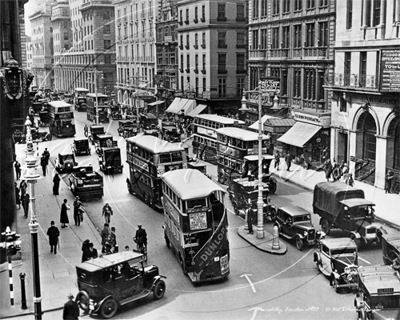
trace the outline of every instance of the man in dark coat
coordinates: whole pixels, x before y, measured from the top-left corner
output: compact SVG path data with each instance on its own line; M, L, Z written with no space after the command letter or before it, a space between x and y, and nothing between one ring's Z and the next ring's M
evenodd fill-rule
M28 217L29 205L30 201L30 197L28 193L25 193L21 198L22 204L24 211L24 217L26 218Z
M55 226L55 222L53 221L51 221L51 225L48 230L47 232L48 238L49 236L50 252L56 254L57 252L58 238L60 234L59 229Z
M59 173L56 173L53 179L53 194L55 195L59 195L59 190L60 178L58 174Z
M69 295L68 293L68 302L65 303L63 309L63 320L78 320L79 314L79 308L77 303L73 300L74 296L70 293Z
M68 224L69 224L69 220L67 211L70 210L70 206L67 203L68 200L66 199L64 199L62 206L61 204L61 209L60 218L61 228L65 228L67 223Z
M87 261L91 259L94 259L98 257L98 253L96 249L94 247L93 243L90 242L88 246L89 246L88 249L86 249L82 258L83 261L81 262Z
M16 201L16 205L18 205L18 209L20 209L21 200L20 198L20 194L19 194L20 192L16 182L15 184L15 193Z
M47 161L45 157L42 155L40 162L40 164L42 168L43 176L46 176Z
M286 157L285 155L285 160L287 167L287 171L290 171L291 163L292 163L292 159L293 159L290 153L291 152L287 152Z
M82 205L82 202L81 202L79 197L77 196L73 204L74 210L74 218L75 224L76 226L80 226L81 219L79 210Z
M14 166L15 168L16 180L19 180L21 175L21 166L19 162L17 161L16 160Z

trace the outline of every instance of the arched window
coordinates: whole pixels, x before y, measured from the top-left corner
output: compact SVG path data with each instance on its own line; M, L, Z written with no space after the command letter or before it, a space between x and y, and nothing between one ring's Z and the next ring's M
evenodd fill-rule
M376 124L374 119L369 112L365 112L360 118L357 129L363 131L363 153L362 157L365 159L374 160L376 159Z

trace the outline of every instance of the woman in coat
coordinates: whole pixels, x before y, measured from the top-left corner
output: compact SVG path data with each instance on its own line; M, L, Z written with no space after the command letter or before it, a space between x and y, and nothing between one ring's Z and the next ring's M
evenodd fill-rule
M53 179L53 194L55 195L59 195L59 190L60 178L58 174L56 173Z
M61 206L61 211L60 218L61 228L65 228L67 223L68 224L69 224L69 220L68 216L67 211L70 210L70 206L67 203L67 199L64 199L64 201L62 205Z

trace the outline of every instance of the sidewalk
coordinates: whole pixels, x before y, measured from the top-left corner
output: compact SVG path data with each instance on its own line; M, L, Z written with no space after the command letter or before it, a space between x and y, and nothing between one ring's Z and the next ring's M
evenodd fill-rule
M73 196L65 183L61 180L60 185L59 196L53 195L52 190L53 167L49 163L47 176L35 183L36 205L36 213L40 224L38 235L40 280L42 303L42 311L47 311L61 309L66 301L68 292L75 295L78 291L76 280L76 273L75 266L81 262L81 244L86 239L90 239L97 249L101 249L101 239L99 233L86 215L78 228L74 225L72 207L68 214L70 223L67 228L60 228L60 207L63 199L68 199L68 203L72 206ZM34 313L33 294L33 282L32 259L31 237L28 225L29 219L24 218L22 206L17 212L16 224L11 228L21 234L22 246L22 260L13 260L13 273L15 306L10 305L8 286L8 272L1 272L4 268L7 269L7 262L0 267L0 282L3 289L0 301L0 318L12 317ZM60 230L59 247L56 255L51 253L46 233L52 219ZM25 281L28 310L21 310L21 290L20 273L26 273ZM23 145L17 147L17 157L21 164L24 164ZM44 149L48 143L41 143L40 148L40 154Z

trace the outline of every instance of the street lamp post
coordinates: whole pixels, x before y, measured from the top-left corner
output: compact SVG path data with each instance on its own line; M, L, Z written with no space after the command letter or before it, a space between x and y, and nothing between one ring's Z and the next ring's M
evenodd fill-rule
M264 202L263 203L262 184L262 140L263 136L262 119L262 99L261 101L262 96L261 85L259 85L258 92L258 117L259 115L258 124L258 187L257 210L258 214L257 231L257 238L262 240L265 236L264 231L263 210L263 206Z
M31 235L32 253L33 284L34 297L33 300L34 304L35 320L42 320L41 292L40 281L39 256L38 237L38 232L39 224L36 216L35 193L35 184L41 177L37 172L38 162L37 164L37 159L34 155L34 151L32 139L31 126L32 124L28 116L25 123L27 130L26 139L27 145L26 154L27 156L25 160L26 164L26 172L22 178L29 183L30 205L30 218L29 227Z

